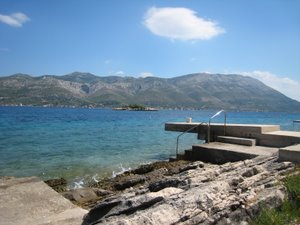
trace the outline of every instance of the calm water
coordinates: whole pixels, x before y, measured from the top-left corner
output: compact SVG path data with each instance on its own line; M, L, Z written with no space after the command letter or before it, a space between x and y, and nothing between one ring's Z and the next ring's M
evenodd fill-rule
M125 169L134 167L140 164L158 160L165 160L175 152L175 145L177 133L164 131L164 122L185 121L187 117L192 117L194 121L206 121L216 111L188 111L164 110L153 112L116 111L105 109L81 109L59 108L15 107L0 107L0 176L38 176L44 179L63 177L68 179L70 185L78 185L91 179L98 179L112 175ZM280 124L283 130L300 130L300 125L293 126L292 121L300 118L300 114L248 112L227 112L227 123L249 123ZM189 134L183 137L179 149L185 149L198 142L195 134ZM222 116L214 119L213 122L222 122Z

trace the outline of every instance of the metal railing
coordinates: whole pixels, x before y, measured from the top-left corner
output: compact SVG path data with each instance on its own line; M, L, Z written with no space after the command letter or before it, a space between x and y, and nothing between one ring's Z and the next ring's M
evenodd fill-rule
M210 124L212 119L218 116L223 112L224 114L224 135L226 135L226 129L227 115L225 110L220 110L212 116L210 117L208 123L204 122L201 122L201 123L194 126L183 132L177 136L176 145L176 157L178 154L179 142L179 138L186 133L190 132L191 130L195 129L204 124L208 125L207 126L207 142L210 143Z
M300 120L293 120L293 129L295 132L295 124L299 124L298 123L300 124Z
M190 132L192 130L197 128L201 125L205 124L208 125L207 123L203 122L201 123L196 125L183 132L177 136L176 147L176 157L178 153L179 142L179 138L186 133Z
M225 110L221 110L219 111L212 116L210 118L208 123L207 138L207 142L210 143L210 128L211 120L216 117L220 115L223 111L224 115L224 135L226 135L226 126L227 118L227 114Z

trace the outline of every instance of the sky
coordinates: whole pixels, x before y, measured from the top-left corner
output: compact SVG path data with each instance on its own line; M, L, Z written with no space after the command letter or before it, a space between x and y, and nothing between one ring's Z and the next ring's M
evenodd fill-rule
M83 72L89 72L99 76L106 76L111 75L141 77L153 76L166 78L200 72L230 74L240 74L253 77L294 99L300 101L300 0L194 0L72 0L0 0L0 76L6 76L18 73L29 74L33 76L52 75L65 75L76 71Z

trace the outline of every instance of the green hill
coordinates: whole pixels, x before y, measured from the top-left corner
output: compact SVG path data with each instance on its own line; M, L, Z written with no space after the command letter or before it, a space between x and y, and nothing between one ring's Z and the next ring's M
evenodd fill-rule
M23 74L17 74L10 76L0 78L0 105L31 105L40 106L44 105L55 106L79 106L112 107L124 105L137 104L154 107L177 108L212 109L216 109L260 111L279 111L300 112L300 103L287 97L279 92L265 85L261 82L253 78L239 75L209 74L203 73L186 75L173 78L162 78L154 77L140 78L111 76L105 77L101 77L88 73L82 73L76 72L71 74L60 76L47 75L39 77L33 77Z

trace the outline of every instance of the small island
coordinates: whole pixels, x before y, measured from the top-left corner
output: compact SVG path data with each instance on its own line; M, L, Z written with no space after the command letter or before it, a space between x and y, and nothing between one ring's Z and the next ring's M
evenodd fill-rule
M146 107L141 105L140 105L135 104L131 105L120 107L113 108L113 110L121 110L136 111L158 111L158 109L150 107Z

